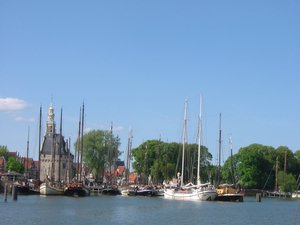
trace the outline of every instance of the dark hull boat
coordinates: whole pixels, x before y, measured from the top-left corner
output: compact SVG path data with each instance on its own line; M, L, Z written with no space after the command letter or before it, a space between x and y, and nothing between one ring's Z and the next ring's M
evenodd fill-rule
M64 195L69 196L75 196L82 197L89 196L90 194L90 189L81 183L70 183L68 184L67 184L64 190Z
M120 195L121 193L119 189L117 187L113 186L108 186L110 187L104 187L101 191L102 194L107 195Z
M128 190L128 196L154 196L156 195L156 191L151 187L145 186L147 187L141 187L143 188L136 187L133 189Z

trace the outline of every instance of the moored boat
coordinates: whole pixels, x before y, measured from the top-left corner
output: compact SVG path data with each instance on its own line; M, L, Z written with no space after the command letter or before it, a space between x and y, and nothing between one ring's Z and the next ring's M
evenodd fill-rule
M185 156L186 131L187 115L187 101L185 102L184 119L184 123L182 147L182 152L181 175L179 172L177 175L177 186L166 187L165 185L164 192L164 197L168 199L189 200L198 200L207 201L214 200L217 195L213 185L208 183L204 184L201 183L200 174L200 165L201 143L201 138L202 120L201 116L202 106L202 96L200 99L200 109L198 129L199 129L198 138L198 155L197 178L197 186L192 183L188 183L187 185L183 185L184 168Z
M217 201L234 201L243 202L244 194L233 185L227 184L222 184L218 186L217 191L217 195L215 199Z
M90 194L90 189L87 187L81 182L77 182L75 183L70 183L65 186L64 190L64 194L68 196L75 196L82 197L89 196Z
M40 195L62 195L64 194L64 190L60 186L50 182L45 182L40 185Z
M101 193L105 195L120 195L121 193L117 186L113 185L109 186L106 186L101 189Z
M154 196L155 194L155 190L150 186L140 187L136 186L134 189L130 189L128 192L128 195L131 196Z
M168 199L189 200L195 200L208 201L215 200L216 196L216 191L212 185L208 183L199 185L194 185L190 183L190 184L181 187L175 188L165 188L164 195L164 197Z

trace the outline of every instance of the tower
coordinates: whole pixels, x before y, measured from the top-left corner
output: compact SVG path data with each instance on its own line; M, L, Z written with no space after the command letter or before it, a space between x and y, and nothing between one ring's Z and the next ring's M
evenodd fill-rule
M54 116L55 118L54 109L52 103L51 104L49 107L48 112L47 127L46 133L49 135L49 134L53 134L51 135L55 134L55 125Z

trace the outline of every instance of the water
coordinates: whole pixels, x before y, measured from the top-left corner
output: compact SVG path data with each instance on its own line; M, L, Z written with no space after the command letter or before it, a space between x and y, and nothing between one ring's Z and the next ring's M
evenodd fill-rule
M18 200L14 202L9 195L7 203L0 194L0 224L6 225L10 224L15 225L57 225L61 224L65 225L106 224L122 225L157 224L165 224L169 225L186 224L191 225L195 224L216 225L251 225L256 224L269 225L300 225L300 200L294 200L269 199L263 198L261 203L256 202L254 198L245 198L243 203L219 202L204 202L167 200L162 198L150 197L99 196L94 196L79 198L73 197L51 196L47 197L35 196L18 196Z

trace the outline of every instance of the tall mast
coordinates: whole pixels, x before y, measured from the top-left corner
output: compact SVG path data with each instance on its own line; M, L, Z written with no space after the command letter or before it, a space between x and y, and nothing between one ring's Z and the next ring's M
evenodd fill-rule
M81 143L80 151L81 149L80 154L80 162L81 168L80 177L80 181L82 181L82 174L83 176L82 171L83 173L82 169L83 167L82 163L83 159L82 161L83 155L83 138L84 122L84 103L83 101L82 108L82 113L81 117L82 115L81 126L81 141L80 145Z
M68 162L67 166L68 164L67 175L67 182L70 183L71 174L70 171L70 153L71 143L71 139L69 136L68 147Z
M29 178L29 176L28 169L29 171L28 165L29 151L29 133L30 127L28 127L28 133L27 140L27 144L26 159L26 165L25 163L26 167L26 177Z
M232 139L230 136L229 140L230 150L230 157L231 171L232 181L234 185L236 184L235 177L234 169L233 164L233 148Z
M277 192L278 190L278 155L276 158L276 163L275 178L275 186L274 191Z
M200 166L201 154L201 150L202 128L202 96L200 96L200 109L199 116L198 135L198 157L197 174L197 183L199 186L201 182L200 173Z
M285 192L285 183L286 171L286 167L287 155L287 151L285 151L284 160L284 167L283 182L283 188Z
M78 134L77 149L77 158L76 163L77 161L76 177L77 181L79 180L79 174L81 170L80 169L80 164L79 166L80 161L79 159L81 143L81 115L82 111L81 110L81 106L80 108L79 123Z
M218 158L218 164L217 179L217 185L219 185L220 181L220 176L221 160L221 114L220 112L219 119L219 150L218 155L219 153Z
M133 136L132 135L132 130L130 127L128 138L128 146L127 153L126 168L126 184L127 186L129 182L130 166L131 156L132 140Z
M60 127L59 142L59 148L58 155L59 153L58 168L58 180L60 183L61 179L61 156L62 140L62 109L61 107L60 123Z
M185 104L184 117L184 121L183 136L182 145L183 143L182 156L182 162L181 177L181 187L183 184L184 168L185 153L185 149L186 135L187 118L187 101L186 99Z
M39 178L40 176L40 166L41 162L40 164L41 158L41 127L42 121L41 123L42 117L42 106L40 106L39 119L39 135L38 139L39 137L38 144L38 154L39 152L38 156L39 157L38 160Z
M109 140L108 155L108 162L110 175L111 177L111 169L113 158L113 145L112 141L113 131L113 122L111 122L111 124L109 136Z

